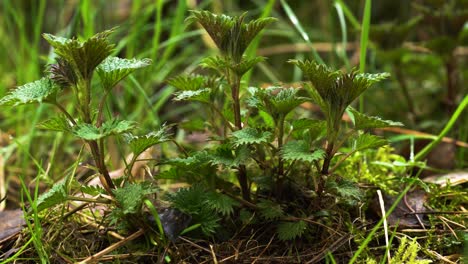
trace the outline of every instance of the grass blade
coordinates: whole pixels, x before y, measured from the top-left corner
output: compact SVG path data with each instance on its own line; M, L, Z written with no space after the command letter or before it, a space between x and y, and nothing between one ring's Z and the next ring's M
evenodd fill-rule
M370 24L371 14L371 0L366 0L364 10L364 14L362 22L362 26L360 42L360 66L359 68L361 73L365 73L366 64L366 60L368 41ZM360 112L364 112L364 97L362 94L359 99L359 108Z
M290 7L284 0L281 0L281 4L288 17L296 29L300 34L302 38L306 41L310 47L312 51L312 54L315 60L321 64L324 64L324 62L313 46L311 41L308 35L303 28L299 20L292 9Z

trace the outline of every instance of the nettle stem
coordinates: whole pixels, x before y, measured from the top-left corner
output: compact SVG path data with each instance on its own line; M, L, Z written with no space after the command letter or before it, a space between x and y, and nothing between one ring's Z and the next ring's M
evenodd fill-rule
M89 140L87 143L89 147L99 173L99 177L101 182L106 190L110 195L113 195L112 191L115 187L110 176L107 168L105 164L104 155L103 141ZM84 122L90 124L92 123L92 119L90 105L91 99L90 95L91 87L91 78L84 81L83 91L82 91L84 96L80 103L82 110L83 118L82 116ZM97 120L98 124L103 120ZM101 117L101 112L97 114ZM89 77L92 78L92 76ZM102 111L102 109L99 110Z
M284 163L279 154L278 157L278 171L276 187L277 191L278 197L281 197L282 193L282 188L284 177ZM278 154L283 146L284 128L285 117L283 114L278 117Z
M326 155L323 164L318 184L317 193L320 196L324 190L325 185L325 181L324 176L329 174L329 171L330 163L334 155L333 151L334 147L334 143L333 141L329 141L327 142Z
M242 124L240 106L240 88L241 80L240 76L236 73L228 70L226 75L228 80L230 80L231 91L232 101L233 99L234 116L235 126L237 130L242 130ZM250 190L247 175L247 171L245 165L240 165L238 168L237 176L241 190L242 196L245 201L250 201Z

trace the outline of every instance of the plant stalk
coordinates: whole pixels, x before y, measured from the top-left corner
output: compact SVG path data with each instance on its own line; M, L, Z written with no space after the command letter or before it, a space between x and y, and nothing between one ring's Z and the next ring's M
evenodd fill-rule
M284 163L280 155L278 155L278 171L276 187L277 191L277 196L280 197L282 196L282 191L284 176ZM278 145L278 149L277 153L279 154L283 146L284 129L284 125L285 117L282 113L278 118Z
M240 76L236 73L229 70L227 72L227 79L230 80L231 92L233 103L234 112L235 126L237 130L242 130L242 124L240 108L240 84L241 80ZM247 175L247 171L245 165L240 165L238 168L237 176L241 190L242 196L245 201L250 201L250 190Z

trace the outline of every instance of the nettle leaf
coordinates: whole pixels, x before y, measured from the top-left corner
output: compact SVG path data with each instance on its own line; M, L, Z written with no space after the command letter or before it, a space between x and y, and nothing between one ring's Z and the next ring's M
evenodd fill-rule
M213 165L223 165L227 167L237 167L242 164L244 164L249 159L250 155L250 151L246 146L242 146L234 150L228 145L222 145L214 151L215 152L210 154L210 159L211 157L210 163Z
M215 192L209 192L209 199L207 199L207 204L210 208L223 215L223 216L227 216L233 214L235 206L239 206L239 203L231 198L223 194Z
M85 140L96 140L112 135L116 135L121 134L127 132L135 127L136 123L132 121L122 120L117 120L113 119L105 122L102 126L98 128L92 124L86 124L82 123L77 125L73 127L72 132L76 136Z
M384 120L378 117L373 116L369 116L359 112L353 108L351 106L349 109L353 116L352 117L354 121L355 127L355 129L360 130L374 128L382 128L386 127L403 126L403 124L399 122L395 122L390 120Z
M107 194L107 191L103 188L99 186L93 186L85 185L81 185L79 190L85 194L87 194L93 196L104 194Z
M211 161L211 157L209 153L207 151L203 150L204 151L198 151L185 158L177 158L171 159L170 158L169 163L174 164L180 166L188 166L190 167L194 165L200 165L205 164Z
M323 159L325 155L325 153L322 149L318 149L313 151L310 150L310 146L306 141L302 140L295 141L289 141L281 148L280 153L283 160L292 161L296 160L300 160L308 162L312 162Z
M50 74L50 78L58 85L62 88L67 88L76 85L78 82L78 78L75 73L71 64L65 60L60 57L56 58L57 63L50 65L48 71Z
M162 126L158 131L154 131L148 134L141 136L135 136L131 134L125 134L124 137L130 148L135 155L138 156L151 146L172 140L170 139L171 133L169 132L170 126Z
M50 101L53 102L55 101L55 97L58 90L58 86L53 83L51 79L45 77L36 81L22 85L13 90L7 95L0 99L0 105L6 105L15 106L34 103L38 103Z
M93 72L98 65L113 52L114 45L109 43L108 36L115 30L113 29L98 33L87 40L83 42L76 39L68 39L45 33L43 36L54 48L57 55L69 63L83 79L89 79L92 75Z
M108 90L114 87L117 83L137 69L149 66L153 62L149 59L144 59L140 60L134 59L124 59L116 57L108 57L101 63L100 63L96 70L99 76L104 87Z
M279 224L277 230L278 238L283 241L296 239L297 238L302 236L303 235L307 228L307 224L305 221L301 220L300 221L294 222L283 222Z
M178 89L178 90L187 91L195 91L206 87L206 82L207 82L205 77L201 75L180 75L175 77L168 80L167 81L168 84Z
M220 56L215 55L217 56L210 56L203 59L200 63L201 66L205 68L213 69L217 71L222 74L227 70L225 69L231 68L231 65L228 60Z
M243 57L240 63L234 64L229 66L230 68L240 76L242 76L248 71L254 67L257 63L265 61L266 58L264 57L260 57L248 58L244 56Z
M54 184L52 188L46 192L40 195L37 200L37 211L39 212L43 210L64 202L67 200L66 181L64 181Z
M267 143L271 141L273 135L271 132L267 131L262 132L254 128L248 127L249 128L244 128L240 130L236 131L232 133L233 139L233 144L236 148L237 147L244 145Z
M358 186L354 182L347 180L343 179L338 181L334 179L326 182L326 188L337 195L341 201L337 201L350 205L355 205L359 202L364 198L364 194Z
M178 93L174 99L176 101L188 100L189 101L196 101L206 103L210 103L211 101L211 89L209 88L203 88L205 89L195 90L189 90Z
M127 184L122 188L118 188L113 191L117 202L120 205L121 209L124 214L134 214L139 213L143 205L143 201L146 197L146 196L157 192L157 188L147 183L133 183Z
M231 17L224 15L217 15L207 11L191 11L191 16L185 21L200 23L210 36L223 54L231 58L236 62L240 62L243 54L252 41L260 32L266 26L277 19L271 18L262 18L254 20L248 23L244 23L245 13L240 16Z
M301 118L303 119L297 119L292 122L292 126L294 131L313 130L319 132L323 132L326 128L326 122L322 120L311 119L305 118Z
M292 134L295 139L302 139L306 138L310 141L316 140L326 135L326 130L327 126L326 121L320 120L309 119L303 118L305 119L298 119L293 121L292 124L293 129Z
M320 64L314 61L304 60L306 61L294 60L290 60L289 62L295 65L300 68L303 72L305 77L311 82L314 87L318 92L323 99L327 98L326 94L331 90L337 79L341 73L340 71L334 71L330 68L323 64Z
M389 73L369 74L359 74L357 70L353 70L349 73L343 73L340 71L333 71L326 66L312 61L305 61L291 60L290 62L298 66L303 71L305 76L310 82L317 93L314 92L313 89L309 89L312 99L318 103L321 107L323 112L326 114L328 123L333 126L328 129L337 129L338 124L346 108L367 89L373 84L388 77Z
M37 127L41 129L63 132L71 132L72 128L72 125L68 119L63 116L58 116L60 117L55 117L38 124Z
M221 225L219 223L221 219L218 213L210 206L207 205L215 202L211 200L211 191L199 185L194 185L189 188L180 188L177 192L168 194L166 198L171 202L173 207L176 208L192 217L191 224L200 224L201 229L204 234L209 236L216 232Z
M381 137L373 135L366 133L361 133L356 139L354 143L353 150L356 151L360 151L371 148L377 148L388 144L387 140Z
M265 89L261 89L252 87L249 88L249 92L253 95L249 98L248 103L251 107L254 107L267 112L273 117L276 118L280 115L286 116L290 112L295 108L301 104L307 101L308 99L304 97L297 96L299 89L291 88L286 88L274 86Z
M272 220L278 219L283 216L284 216L284 212L280 204L277 203L270 200L264 199L260 199L260 200L257 204L260 210L259 211L262 217L267 220L271 221Z

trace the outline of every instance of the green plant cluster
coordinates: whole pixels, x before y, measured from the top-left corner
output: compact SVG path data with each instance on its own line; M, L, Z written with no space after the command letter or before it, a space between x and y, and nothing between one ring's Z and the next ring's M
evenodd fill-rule
M192 216L192 229L199 228L206 235L217 234L220 222L238 212L235 208L244 207L241 219L248 219L247 215L258 211L262 219L276 224L279 240L291 240L306 234L309 223L288 210L288 202L302 199L302 205L325 214L321 209L330 207L329 194L337 195L351 205L361 197L359 190L346 175L337 175L338 169L349 157L368 149L374 149L387 145L386 139L369 133L371 129L402 125L401 123L385 120L359 112L350 106L363 93L374 84L388 77L388 73L368 74L353 70L349 72L335 71L324 65L310 60L290 60L291 64L298 67L306 76L301 89L278 84L267 88L251 87L242 81L244 76L266 58L246 56L246 50L262 29L274 22L274 18L263 18L245 22L246 14L239 16L216 15L207 11L192 11L187 21L191 23L197 22L205 29L218 47L220 54L205 58L199 65L209 73L177 76L167 82L178 90L174 100L195 102L202 105L204 123L192 127L204 128L212 142L201 149L191 149L181 157L169 159L163 163L169 168L155 176L159 179L170 178L195 184L166 197L174 207ZM40 80L20 86L1 99L0 104L14 106L33 103L46 103L54 106L63 114L41 123L40 128L69 133L80 139L89 148L104 190L87 188L81 190L91 193L105 193L113 197L112 202L116 207L111 216L111 223L117 223L123 219L134 221L146 205L155 218L159 219L148 199L158 190L152 184L135 182L130 172L139 155L151 146L172 140L168 125L142 136L130 134L137 124L105 115L106 100L118 82L136 70L147 66L152 62L147 59L123 59L112 56L114 45L108 39L113 29L97 34L84 41L43 34L57 55L55 64L49 66L47 75ZM123 183L116 184L111 178L106 163L106 137L117 136L125 141L133 153L133 158L126 168ZM69 198L63 185L59 185L41 199L44 207ZM316 103L323 113L324 119L316 119L307 114L298 118L298 107L305 103ZM77 112L69 112L60 104L59 95L68 91L72 93ZM341 119L346 111L351 116L353 124L347 127ZM93 82L95 73L99 76L99 83ZM157 223L162 237L161 221Z

